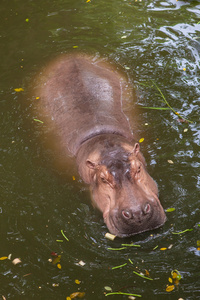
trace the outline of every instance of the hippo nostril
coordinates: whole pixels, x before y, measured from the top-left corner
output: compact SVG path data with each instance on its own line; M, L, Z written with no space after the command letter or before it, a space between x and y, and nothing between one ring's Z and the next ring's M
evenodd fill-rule
M131 216L131 212L128 210L122 210L122 215L125 219L129 219L133 216Z
M144 207L144 211L143 209L144 214L146 214L150 213L151 209L151 207L149 203L147 203Z

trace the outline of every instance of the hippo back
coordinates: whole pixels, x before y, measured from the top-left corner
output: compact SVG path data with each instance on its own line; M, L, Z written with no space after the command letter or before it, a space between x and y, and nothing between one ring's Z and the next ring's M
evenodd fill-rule
M119 73L114 71L108 64L96 62L87 57L83 56L64 55L49 65L45 70L40 77L39 87L36 95L40 97L38 105L41 112L50 120L61 144L73 155L75 156L81 144L93 137L102 134L117 134L123 136L132 141L132 135L128 121L122 110L122 82L123 80Z

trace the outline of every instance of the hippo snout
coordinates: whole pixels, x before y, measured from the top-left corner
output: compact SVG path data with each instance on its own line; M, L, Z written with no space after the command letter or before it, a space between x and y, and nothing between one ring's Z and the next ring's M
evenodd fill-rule
M150 203L147 203L142 206L137 208L132 209L128 208L126 209L122 209L121 214L125 221L126 220L131 220L131 219L135 220L135 222L141 223L144 217L150 214L152 209Z

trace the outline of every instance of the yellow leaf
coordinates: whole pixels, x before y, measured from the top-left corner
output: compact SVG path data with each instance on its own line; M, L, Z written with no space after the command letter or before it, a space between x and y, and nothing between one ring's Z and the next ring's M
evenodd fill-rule
M165 247L159 249L162 251L168 250L166 249L168 248L163 248Z
M66 297L66 300L71 300L71 298L70 297Z
M75 292L71 294L70 297L72 299L77 298L75 297L82 298L86 295L85 294L84 292Z
M197 250L200 251L200 247L198 247Z
M73 48L78 48L78 46L73 46Z
M168 280L171 284L173 281L171 277L169 277Z
M9 258L5 256L4 257L0 257L0 260L5 260Z
M58 263L57 266L60 270L61 268L61 264Z
M52 264L56 264L60 262L61 258L61 255L56 256L53 260L52 263Z
M81 283L77 278L75 281L76 284L80 284Z
M90 2L92 0L87 0L86 3Z
M150 275L148 270L145 270L145 275L148 276Z
M39 97L34 98L37 100L38 100L41 98Z
M75 176L72 176L72 178L75 182Z
M139 141L139 143L142 143L144 140L144 138L141 138Z
M176 272L172 272L172 277L173 279L177 278L177 274L178 275Z
M179 284L179 279L177 278L174 279L174 284L177 285Z
M16 92L20 92L25 90L22 88L16 88L14 89Z
M166 291L169 292L173 291L175 288L175 286L173 285L169 285L168 287L167 285Z

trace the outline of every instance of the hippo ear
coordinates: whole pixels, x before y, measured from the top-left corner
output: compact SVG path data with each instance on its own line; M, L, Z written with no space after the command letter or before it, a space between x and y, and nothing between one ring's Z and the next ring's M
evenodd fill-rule
M140 147L139 143L135 143L132 153L136 155L137 156L138 155L140 151Z
M86 163L87 167L91 168L89 169L94 169L94 170L99 168L99 164L88 159L87 159Z
M131 153L132 154L136 155L139 160L141 161L144 166L146 166L146 162L145 159L140 150L140 146L139 143L135 143L134 147Z

